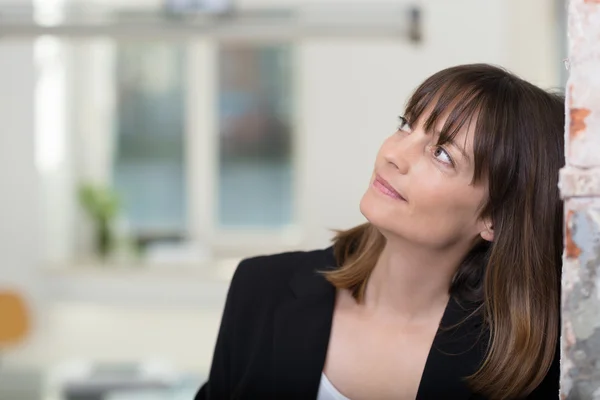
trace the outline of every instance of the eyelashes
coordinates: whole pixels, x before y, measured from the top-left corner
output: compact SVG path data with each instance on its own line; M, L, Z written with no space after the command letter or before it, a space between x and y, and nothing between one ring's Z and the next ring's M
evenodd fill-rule
M407 132L410 132L411 130L410 124L409 123L407 119L403 116L399 116L399 123L397 129L400 130Z

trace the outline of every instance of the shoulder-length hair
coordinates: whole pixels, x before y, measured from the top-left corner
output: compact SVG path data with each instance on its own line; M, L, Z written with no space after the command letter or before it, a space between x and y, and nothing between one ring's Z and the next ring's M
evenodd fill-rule
M467 378L471 388L494 399L518 398L532 391L544 378L553 360L559 335L560 285L563 210L557 183L559 170L564 163L564 101L561 95L549 93L499 68L484 64L456 66L436 73L418 87L407 103L405 117L410 123L424 118L424 128L428 132L444 115L448 115L440 135L440 145L454 137L460 129L475 121L473 183L488 181L489 196L481 211L481 217L491 217L494 231L494 242L481 241L471 249L458 268L451 285L450 295L479 305L478 312L482 317L489 332L488 352L477 373ZM368 223L338 233L334 239L334 252L340 268L325 273L327 279L339 289L348 289L359 303L363 301L369 276L385 244L385 239L375 226ZM432 111L426 116L425 109Z

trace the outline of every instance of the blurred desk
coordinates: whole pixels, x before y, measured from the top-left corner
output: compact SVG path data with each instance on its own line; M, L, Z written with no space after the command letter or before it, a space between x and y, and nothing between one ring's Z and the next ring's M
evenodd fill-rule
M202 381L197 378L182 378L168 386L160 387L134 388L134 387L115 389L98 390L98 387L93 393L89 391L64 396L64 400L192 400Z
M137 363L81 363L63 366L62 372L58 371L53 380L52 384L55 397L65 400L133 400L192 399L204 379L197 375L174 368L167 363L157 362L141 362Z
M193 399L201 383L197 378L196 380L185 380L171 389L153 390L123 391L112 393L103 400L189 400Z

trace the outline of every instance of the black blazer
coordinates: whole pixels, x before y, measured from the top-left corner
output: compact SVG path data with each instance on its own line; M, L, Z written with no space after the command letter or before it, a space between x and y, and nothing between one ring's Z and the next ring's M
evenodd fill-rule
M252 399L316 399L329 341L336 289L316 271L337 267L332 248L308 252L295 252L247 259L240 263L231 282L216 344L209 378L196 395L195 400ZM427 359L416 400L435 399L472 400L485 398L471 393L462 378L475 372L485 356L486 335L480 335L482 326L481 319L471 318L456 328L438 331ZM543 400L558 399L559 361L558 355L543 383L527 398ZM442 318L441 327L449 327L468 316L469 310L461 307L455 299L451 299Z

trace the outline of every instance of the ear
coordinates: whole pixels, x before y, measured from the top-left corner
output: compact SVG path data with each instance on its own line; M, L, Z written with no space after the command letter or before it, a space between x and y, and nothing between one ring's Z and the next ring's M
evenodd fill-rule
M493 226L491 220L492 219L486 218L481 222L483 222L482 227L480 234L483 239L489 242L493 242L494 238L494 233Z

